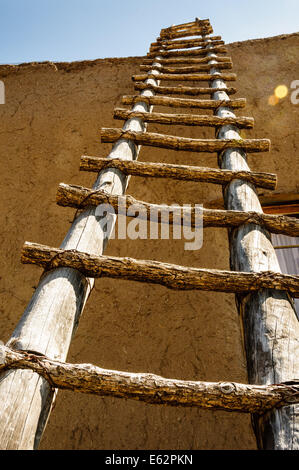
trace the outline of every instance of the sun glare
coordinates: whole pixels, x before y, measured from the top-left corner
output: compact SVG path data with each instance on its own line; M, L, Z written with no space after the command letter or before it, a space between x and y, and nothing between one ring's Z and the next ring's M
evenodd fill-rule
M274 93L277 98L282 99L286 97L288 93L288 87L285 85L280 85L276 87Z

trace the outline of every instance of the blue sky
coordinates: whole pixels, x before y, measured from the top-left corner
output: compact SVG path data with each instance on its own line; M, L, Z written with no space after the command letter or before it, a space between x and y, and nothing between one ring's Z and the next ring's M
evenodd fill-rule
M150 43L158 36L161 28L176 24L193 20L196 16L202 18L210 18L215 34L221 35L226 42L240 41L252 38L258 38L299 31L299 0L141 0L0 0L1 27L0 32L0 63L15 63L50 60L55 61L66 61L114 57L141 56L146 54Z

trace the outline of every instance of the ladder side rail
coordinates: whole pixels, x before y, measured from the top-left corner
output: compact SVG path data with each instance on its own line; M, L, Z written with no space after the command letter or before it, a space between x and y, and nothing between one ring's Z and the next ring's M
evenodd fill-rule
M263 289L245 296L235 296L240 316L245 348L249 383L265 385L293 380L299 377L298 351L299 347L299 324L292 299L288 293L281 292L270 289ZM263 228L253 224L248 224L229 230L230 256L231 270L247 271L251 272L272 270L270 271L281 272L274 248L269 233ZM266 413L262 416L251 415L259 449L291 450L299 448L299 405L290 405ZM230 182L224 189L225 208L231 210L238 210L263 212L254 184L236 179ZM245 151L236 149L228 149L219 156L219 166L223 169L227 169L235 171L250 171ZM233 126L223 126L218 133L218 138L239 139L240 135L237 128ZM211 83L211 87L226 87L225 82L217 77L218 71L216 67L210 71L216 78ZM215 113L218 117L235 116L231 108L221 107ZM223 91L213 93L213 99L229 100L229 96ZM213 64L213 53L209 55Z
M85 278L79 271L69 268L58 268L43 275L25 311L7 344L14 349L30 350L49 356L50 358L64 361L87 299L93 287L94 280ZM3 373L0 378L0 400L2 404L0 411L0 449L37 449L55 399L55 394L46 380L38 374L23 370L10 370ZM92 207L85 210L76 217L61 245L62 249L75 249L94 254L101 254L104 250L115 223L116 217L110 217L108 230L105 229L106 221L101 220L95 215L96 208ZM130 177L115 168L106 168L100 172L93 188L102 189L111 194L124 194ZM138 158L139 147L128 139L119 139L114 145L108 157L134 160ZM154 95L154 90L149 88L140 92L140 100L134 104L133 110L145 112L153 108L142 100L143 96L149 97ZM142 131L146 129L146 125L141 118L131 118L124 123L124 130ZM154 69L146 83L153 86L159 86L159 82L154 78L157 73ZM153 64L156 68L160 66L158 62Z

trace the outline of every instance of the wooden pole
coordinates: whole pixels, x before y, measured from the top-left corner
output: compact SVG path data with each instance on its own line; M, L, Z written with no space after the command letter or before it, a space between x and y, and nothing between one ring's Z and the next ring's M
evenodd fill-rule
M157 79L161 80L174 81L210 81L213 77L208 73L197 73L191 74L193 73L183 74L170 74L162 73L157 76ZM232 81L236 80L236 75L232 73L221 73L220 78L224 79L222 80ZM142 81L147 79L147 74L139 74L131 76L134 81ZM148 74L150 78L152 74Z
M150 49L153 47L157 47L161 48L162 45L165 50L167 50L169 46L175 47L177 45L189 45L193 44L197 45L199 43L200 45L203 44L205 45L205 40L201 38L200 39L196 38L195 39L175 40L160 40L151 44ZM209 38L211 42L213 41L222 40L221 36L210 36Z
M162 124L176 124L191 126L200 126L217 127L228 124L234 125L240 128L244 128L248 129L253 127L254 123L254 119L250 117L243 117L243 116L234 118L228 117L220 118L216 116L203 115L174 113L170 114L162 113L153 113L138 112L120 108L115 108L114 113L114 119L126 120L132 117L137 117L141 118L146 122L152 122Z
M207 25L203 25L203 26L199 28L200 27L189 28L184 31L170 32L161 33L160 37L162 38L160 39L173 39L187 37L192 36L196 36L204 34L212 34L213 30L211 26Z
M237 296L237 302L243 329L249 382L263 385L288 381L299 377L299 363L298 359L299 341L299 324L292 300L289 294L268 289L261 290L245 296ZM278 273L281 272L277 258L268 232L263 228L254 224L247 224L229 231L231 269L250 272L262 272L270 269ZM268 412L261 416L253 416L254 427L259 448L264 449L290 450L299 449L299 405L290 405ZM254 185L238 180L229 183L224 191L225 208L233 210L254 210L263 213ZM238 171L242 170L249 171L245 152L238 149L228 149L218 157L221 168ZM224 126L218 134L218 138L239 138L238 129L232 126ZM216 112L216 116L235 116L229 106L220 108ZM211 87L224 87L225 83L216 76L218 72L216 68L210 72L215 74L215 79L211 83ZM216 92L212 97L216 100L222 99L228 101L230 97L224 92ZM211 62L214 54L210 54Z
M143 61L144 65L152 65L153 61L155 61L163 65L177 64L183 64L187 65L194 64L205 64L209 62L209 57L201 57L197 58L191 57L183 58L185 57L179 58L164 58L156 61L156 59L144 59ZM226 56L217 56L217 61L220 62L228 63L232 63L230 57Z
M176 43L170 43L166 45L163 41L163 43L164 49L168 51L169 50L173 50L173 49L177 50L181 49L185 49L202 46L205 43L201 40L197 40L193 41L189 41L181 42L177 41ZM225 41L215 39L210 42L214 45L223 45ZM159 50L159 48L162 46L158 45L153 45L149 48L151 52Z
M222 91L222 89L214 90L208 87L194 87L182 86L180 85L175 87L157 86L150 86L143 82L135 82L134 86L135 90L143 90L148 88L153 90L157 94L167 95L167 94L190 95L190 96L205 95L210 95L217 91ZM225 89L227 94L232 94L236 93L236 88L230 87Z
M26 352L13 350L0 345L0 353L4 362L0 365L0 371L8 368L29 370L39 374L49 381L53 387L76 392L136 400L151 404L192 407L207 409L260 414L275 407L280 407L291 402L299 402L299 387L298 383L263 386L242 384L230 382L214 382L190 381L170 379L147 373L132 373L105 369L89 364L70 364L52 360L46 357Z
M259 212L249 211L228 210L199 208L192 207L189 209L185 208L184 214L180 214L176 219L171 211L171 206L153 204L143 201L137 200L130 195L124 196L111 195L102 190L94 191L80 186L61 183L59 186L56 198L57 203L62 206L68 206L81 209L90 205L97 206L101 204L108 204L113 207L116 213L125 213L130 217L136 217L150 220L155 210L169 214L169 224L183 224L184 221L192 227L196 227L196 215L201 215L202 219L203 227L237 227L243 224L257 224L264 227L272 233L279 233L294 237L299 236L299 221L295 218L279 215L264 214ZM130 209L134 205L134 214L131 214Z
M46 355L52 359L65 360L72 337L77 327L80 316L93 285L93 280L87 278L74 268L58 268L42 277L40 282L20 321L7 345L22 350L31 350ZM30 449L37 448L47 421L52 406L54 394L47 380L39 375L28 370L10 370L1 375L0 386L0 449ZM101 254L105 248L111 231L115 222L115 217L111 217L108 224L108 232L95 215L95 208L88 208L75 219L61 246L64 249L75 249L82 250L91 254ZM124 194L128 183L128 178L119 170L108 168L100 172L93 188L106 190L112 194ZM121 137L113 146L110 156L131 160L137 159L139 148L130 140ZM150 107L142 98L153 96L153 90L145 90L141 92L140 103L137 99L133 108L137 111L150 111ZM131 118L124 125L123 130L145 131L146 126L140 118ZM157 73L154 69L147 83L156 86L160 85L154 78Z
M213 168L209 168L187 165L182 165L124 160L118 159L104 158L89 156L81 156L80 170L85 171L97 172L106 167L112 167L120 169L124 174L144 177L167 178L189 181L198 181L224 185L235 179L243 179L251 182L257 186L267 189L276 189L277 179L275 174L269 173L245 171L238 172L227 170L221 170Z
M205 71L209 71L214 66L211 64L201 64L192 66L175 67L163 66L159 69L161 73L174 74L195 73ZM232 64L229 62L221 62L216 65L219 70L230 69L232 68ZM153 68L152 67L151 65L140 65L140 70L143 71L149 71Z
M270 141L267 139L212 139L197 139L180 137L163 134L145 132L127 131L117 128L101 128L101 142L113 142L122 137L129 139L140 145L144 145L170 149L178 151L187 150L185 151L202 152L216 152L224 150L228 148L239 148L247 150L249 152L264 152L270 150Z
M208 51L204 48L200 48L196 49L183 51L185 50L175 51L165 51L161 52L161 58L163 58L168 57L166 58L175 57L197 57L204 56L206 55ZM214 52L218 52L225 53L228 51L227 50L224 46L220 45L215 45L211 50ZM153 59L155 56L155 52L149 52L147 55L148 58L152 57Z
M149 260L139 260L131 258L123 258L111 256L93 255L75 250L64 250L33 243L26 242L23 247L21 260L25 264L35 264L48 270L58 267L71 267L83 273L86 277L97 278L106 277L158 284L171 289L182 290L195 290L214 291L230 293L247 293L251 291L257 291L263 288L288 291L298 298L299 294L299 276L294 276L271 272L250 272L229 271L210 269L202 269Z
M149 104L154 105L172 107L190 108L205 109L215 109L219 107L223 104L223 100L217 100L178 98L174 97L162 96L151 96L142 98ZM244 108L246 104L246 99L237 98L239 99L230 99L229 103L230 107L235 108ZM124 95L122 98L122 103L129 105L133 104L139 99L138 96Z

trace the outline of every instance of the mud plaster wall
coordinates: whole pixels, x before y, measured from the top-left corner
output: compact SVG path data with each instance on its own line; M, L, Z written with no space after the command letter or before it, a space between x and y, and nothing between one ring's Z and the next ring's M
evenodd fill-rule
M75 211L55 206L55 196L58 184L62 182L92 186L95 175L79 172L79 159L82 154L106 156L112 145L100 143L99 128L123 125L112 118L114 106L119 106L122 95L134 93L130 75L138 72L142 57L65 64L31 64L15 67L0 66L0 77L6 86L6 104L0 106L1 125L0 129L1 175L0 286L1 340L7 341L29 300L41 273L38 268L20 265L20 249L25 240L59 247ZM68 355L68 362L91 362L107 368L140 372L150 371L167 377L213 381L226 380L246 382L246 369L238 317L233 294L191 292L173 292L162 287L119 280L97 280ZM129 401L97 397L60 391L41 444L41 449L255 449L255 441L249 417L241 414L160 407ZM238 77L236 97L247 97L247 108L237 114L254 116L256 123L254 130L246 133L252 137L268 137L273 141L271 154L258 154L248 157L252 169L276 172L279 178L277 192L298 192L298 154L297 150L298 106L292 105L289 96L273 107L268 105L268 99L277 84L289 84L299 77L298 53L299 34L231 44L229 50ZM229 261L226 230L208 228L204 233L204 245L200 251L184 251L182 241L161 240L111 241L106 254L158 260L192 266L228 269ZM214 185L186 183L139 178L132 178L127 191L135 197L156 203L207 203L221 197L221 188ZM142 147L139 160L217 166L216 156L163 150ZM213 133L206 129L149 125L148 130L194 137L213 137Z

